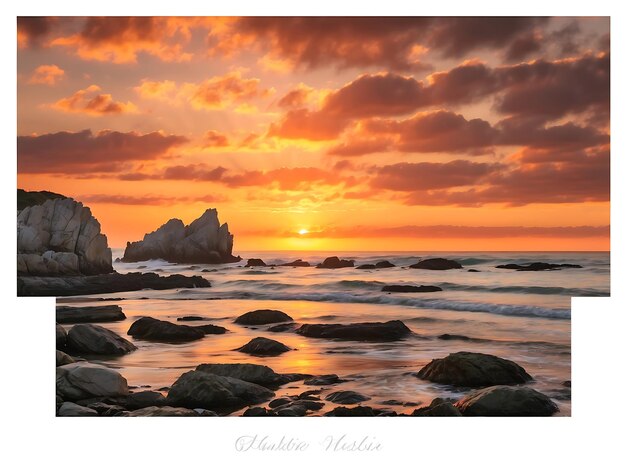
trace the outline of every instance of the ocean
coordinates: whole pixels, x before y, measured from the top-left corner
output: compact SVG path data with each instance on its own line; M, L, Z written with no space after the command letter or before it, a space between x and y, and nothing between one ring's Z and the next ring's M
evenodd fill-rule
M245 261L226 265L179 265L157 260L135 263L114 262L114 268L121 273L137 271L170 274L201 275L212 283L210 288L131 292L57 299L58 305L120 305L127 316L125 321L102 325L134 342L139 350L122 357L87 358L120 370L132 386L155 390L170 385L184 372L202 363L249 362L267 365L280 373L336 374L348 381L327 390L354 390L371 397L364 405L384 407L409 414L418 404L428 404L435 397L460 398L469 390L425 382L413 374L433 359L459 351L479 352L497 355L520 364L534 377L532 387L549 396L559 405L561 416L571 413L570 388L562 383L571 380L571 296L609 296L610 257L608 252L384 252L323 253L322 252L280 252L238 252ZM284 311L298 323L343 323L401 320L416 334L407 339L390 343L336 341L303 337L292 332L268 332L262 326L257 329L234 324L233 319L248 311L267 308ZM223 335L208 335L200 340L183 344L157 343L132 339L125 335L131 324L142 315L175 322L187 314L210 318L206 322L226 327L230 331ZM301 259L314 265L333 255L356 261L355 266L388 260L397 267L377 270L343 269L317 269L313 267L243 267L247 258L262 258L266 264L281 264ZM256 336L266 336L281 342L294 349L277 357L255 358L234 350ZM522 272L494 268L500 264L537 262L580 264L584 268L534 272ZM430 257L442 257L459 261L464 269L442 271L408 269L409 265ZM433 285L443 288L441 292L419 293L385 293L380 290L387 284ZM296 382L283 387L277 393L277 397L315 388ZM464 336L459 339L441 339L444 334ZM114 250L114 258L122 255L122 250Z

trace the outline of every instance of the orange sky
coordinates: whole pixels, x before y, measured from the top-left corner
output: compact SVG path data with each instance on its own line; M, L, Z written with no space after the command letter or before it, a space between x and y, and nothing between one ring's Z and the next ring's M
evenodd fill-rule
M121 247L174 217L190 222L213 206L235 235L235 253L239 250L609 250L609 18L306 18L22 18L18 22L18 187L30 190L49 190L76 198L91 207L112 247Z

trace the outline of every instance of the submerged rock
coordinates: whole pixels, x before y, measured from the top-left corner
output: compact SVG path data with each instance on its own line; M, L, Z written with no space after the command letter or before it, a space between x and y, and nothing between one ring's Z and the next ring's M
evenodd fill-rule
M357 392L351 391L337 391L332 393L331 393L325 397L325 400L340 404L354 404L369 400L371 398Z
M250 259L249 258L245 267L265 267L267 266L265 262L261 259L253 258Z
M153 259L163 259L169 262L180 263L226 263L237 262L242 259L232 255L234 236L228 231L228 224L220 225L216 209L207 209L204 214L186 227L180 219L172 219L155 231L145 235L142 241L129 242L126 247L122 261L127 262L143 261Z
M558 406L545 395L529 387L503 386L493 386L475 391L458 401L455 405L464 416L551 416L558 411Z
M346 324L304 324L296 330L296 333L308 337L363 341L394 341L402 339L411 334L411 330L402 322L398 320L383 322L373 322Z
M558 270L566 268L582 268L582 266L575 264L554 264L542 262L533 262L535 263L524 264L526 265L512 264L499 265L495 268L501 269L505 269L521 271L535 271L554 270Z
M262 337L258 337L251 340L245 345L235 350L255 356L277 356L292 349L281 343L274 340Z
M533 379L521 366L512 361L488 354L468 352L453 353L442 359L434 359L419 371L416 375L419 378L433 382L457 386L478 387L494 385L502 385L521 384Z
M205 336L205 333L200 328L183 325L179 325L166 321L158 320L151 317L142 317L133 323L129 329L127 334L136 338L146 340L172 342L185 342L197 340Z
M261 325L275 323L290 322L294 321L291 317L282 311L263 309L248 312L238 317L234 322L235 323L243 325Z
M335 256L327 258L321 263L316 266L317 268L330 269L334 269L350 267L354 267L354 260L342 260Z
M274 397L274 392L262 386L234 378L217 375L197 370L187 372L180 376L172 386L168 394L168 402L172 405L193 408L199 407L211 410L234 408L238 408L248 405L257 404Z
M281 266L294 267L309 267L311 266L309 262L304 261L300 259L297 259L297 260L287 263L282 264Z
M442 258L431 258L422 260L417 263L410 266L410 268L416 269L439 270L461 269L462 265L455 261Z
M382 287L382 292L392 292L413 293L417 292L421 293L430 292L435 292L442 291L441 287L435 286L428 286L422 285L418 286L410 285L387 285Z
M138 349L131 342L123 338L117 334L99 325L85 324L80 324L72 327L68 333L67 340L67 346L69 350L80 353L89 354L116 355L123 355Z
M67 400L78 400L91 397L111 397L124 396L128 394L128 387L126 379L116 371L103 366L82 361L61 366L56 368L56 390L57 394Z
M56 319L57 323L64 324L91 323L99 323L119 321L127 318L120 307L116 305L106 305L104 306L78 307L62 306L56 306Z

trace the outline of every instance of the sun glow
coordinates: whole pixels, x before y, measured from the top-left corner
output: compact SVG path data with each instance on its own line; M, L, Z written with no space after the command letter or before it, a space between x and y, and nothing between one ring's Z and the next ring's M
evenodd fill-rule
M309 233L310 232L306 229L300 229L298 232L299 235L305 235Z

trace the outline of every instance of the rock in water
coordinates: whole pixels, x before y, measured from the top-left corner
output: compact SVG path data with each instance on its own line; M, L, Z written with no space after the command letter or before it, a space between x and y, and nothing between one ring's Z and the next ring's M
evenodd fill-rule
M301 260L302 259L298 259L292 262L282 264L281 266L300 267L309 267L311 266L309 262Z
M434 258L422 260L417 263L410 266L410 268L417 269L438 270L461 269L462 265L455 261L442 258Z
M253 339L243 346L235 350L255 356L277 356L292 349L281 343L271 339L260 337L258 337Z
M234 323L245 325L260 325L285 322L291 322L294 320L284 312L276 310L263 309L261 310L257 310L245 313L234 320Z
M268 387L272 387L284 384L290 381L288 376L276 373L269 367L261 365L245 363L225 364L220 363L218 364L202 364L197 366L195 370L221 376L230 377Z
M304 324L294 332L307 337L326 338L361 341L394 341L399 340L411 334L411 331L402 321L396 320L385 322L372 322L348 324Z
M234 378L222 376L195 370L187 372L180 376L172 386L168 394L168 401L171 405L192 408L205 408L210 410L234 408L240 408L247 405L257 404L270 399L274 396L274 392L262 386Z
M382 292L389 292L412 293L420 293L435 292L442 291L441 287L435 286L428 286L422 285L418 286L408 285L387 285L382 288Z
M357 392L351 391L337 391L332 393L331 393L325 397L325 400L340 404L354 404L369 400L371 398Z
M456 386L479 387L495 385L508 385L525 383L533 379L521 366L512 361L488 354L468 352L453 353L442 359L434 359L417 373L417 377L432 382Z
M78 400L91 397L115 397L128 395L128 387L126 379L116 371L100 365L82 361L61 366L56 368L56 390L57 394L67 400Z
M153 416L160 417L164 416L171 417L196 417L201 415L194 410L180 407L162 406L150 406L126 413L122 416L131 417L142 417Z
M267 266L265 262L261 259L253 258L249 259L248 258L247 265L246 263L245 267L263 267Z
M205 337L205 332L200 328L183 325L179 325L166 321L158 320L151 317L142 317L132 324L127 333L129 335L139 339L146 340L172 342L183 342L192 341Z
M526 265L512 264L499 265L495 268L501 269L505 269L521 271L535 271L554 270L558 270L566 268L582 268L582 265L570 264L554 264L542 262L534 262Z
M354 260L344 260L334 256L327 258L321 263L316 266L318 268L330 269L334 269L350 267L354 267Z
M138 349L132 343L113 332L99 325L85 324L79 324L70 329L67 336L67 346L70 351L87 354L118 355L123 355Z
M101 233L101 226L91 213L90 209L81 203L69 198L56 198L47 200L41 204L26 207L17 213L17 273L21 276L55 276L84 274L89 275L113 272L111 251L108 247L106 236Z
M501 386L493 386L475 391L458 401L455 405L464 416L551 416L558 411L558 406L545 395L529 387Z
M459 410L455 407L451 401L440 398L436 398L427 406L413 410L412 416L431 417L435 417L462 416Z
M152 259L163 259L169 262L180 263L207 263L212 264L237 262L242 259L232 255L234 236L228 231L228 224L220 225L216 209L207 209L203 215L187 226L179 219L172 219L155 231L145 235L143 241L128 242L122 261L127 262L145 261Z
M127 319L120 306L114 305L107 305L105 306L82 307L60 306L56 306L56 321L60 324L95 323L112 322Z

